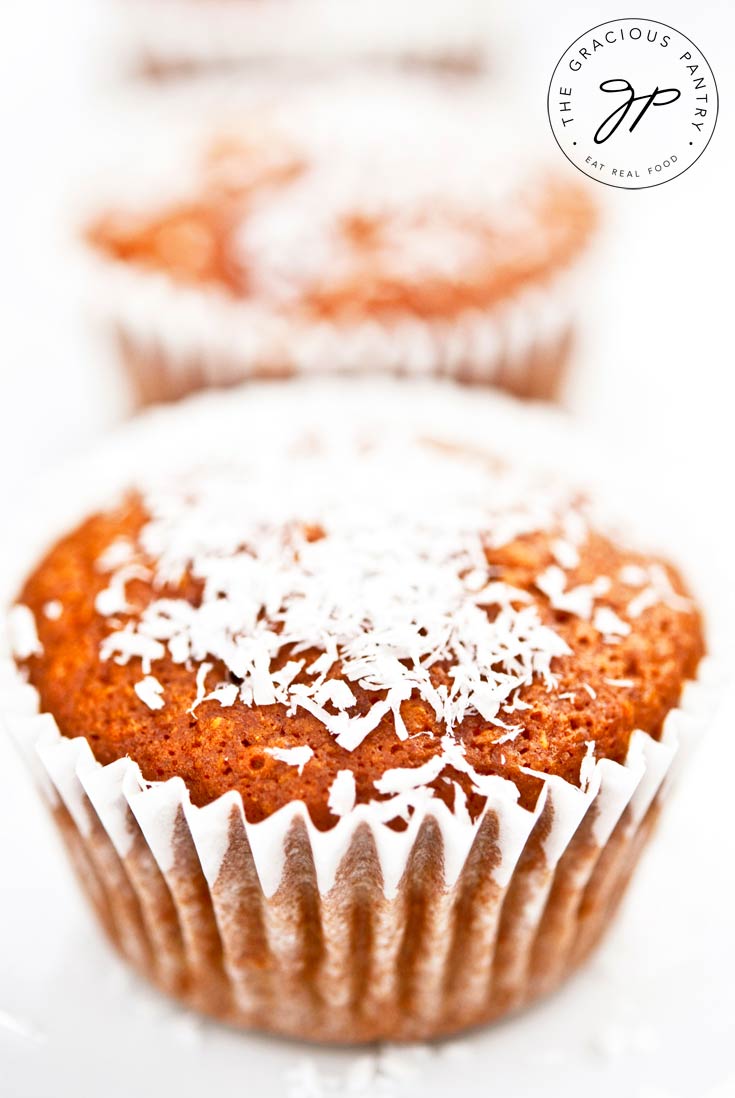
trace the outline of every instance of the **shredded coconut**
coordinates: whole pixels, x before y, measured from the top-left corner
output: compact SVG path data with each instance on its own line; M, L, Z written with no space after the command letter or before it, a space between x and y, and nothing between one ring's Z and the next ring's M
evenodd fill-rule
M147 580L148 576L147 570L134 563L127 563L115 570L108 586L99 592L95 601L95 607L99 613L105 616L128 612L131 608L126 597L126 586L129 581L136 578Z
M501 745L507 742L512 742L521 730L521 726L515 726L510 728L500 736L493 741L497 745Z
M469 1048L457 1042L437 1048L420 1044L395 1046L382 1044L363 1054L352 1057L345 1069L323 1070L318 1060L313 1057L300 1060L286 1072L287 1098L345 1098L350 1095L360 1098L373 1098L378 1095L394 1098L407 1093L406 1086L410 1087L412 1094L434 1061L449 1060L460 1060L469 1056Z
M554 557L560 567L567 570L572 570L578 566L580 558L578 548L570 541L562 539L555 539L551 544L551 550Z
M356 786L354 774L350 771L345 769L338 772L330 787L328 802L329 809L332 814L340 817L348 814L355 805L356 797Z
M97 560L97 569L101 572L111 572L132 561L135 556L135 547L129 539L120 537L114 540L103 552Z
M433 757L424 764L413 768L399 768L386 770L381 777L374 782L376 789L381 793L390 794L403 793L428 784L435 780L444 768L446 760L443 753Z
M647 586L628 603L627 611L628 615L632 620L640 617L642 613L654 606L660 601L659 596L653 586Z
M292 713L301 707L321 721L344 749L352 750L384 719L392 716L398 737L406 737L400 705L413 695L425 700L449 732L471 711L506 731L500 712L520 688L538 677L553 687L552 661L570 650L559 635L543 623L529 596L495 579L484 552L528 532L556 528L569 505L566 496L492 464L486 456L453 453L437 446L386 439L373 443L337 432L327 446L268 455L268 475L251 475L247 468L211 471L146 491L143 502L152 517L140 534L139 557L153 562L153 581L158 588L188 572L203 585L201 602L196 606L180 598L157 598L138 617L105 637L101 658L141 659L145 672L167 653L177 661L190 657L198 666L195 708L208 697L232 705L235 690L207 695L205 680L215 661L224 663L245 705L284 703ZM140 563L127 559L111 577L109 589L116 590ZM355 708L356 688L374 697L367 710ZM432 671L440 663L448 669L449 682L437 680ZM328 678L339 664L341 679Z
M536 585L548 598L554 608L588 620L592 615L595 597L608 593L611 585L609 578L602 576L596 578L592 583L580 585L570 589L566 588L566 575L560 567L552 564L536 579Z
M8 626L10 646L17 659L26 659L31 656L40 654L44 651L39 640L34 616L30 608L22 604L17 604L10 609L8 616Z
M330 414L323 423L305 407L301 429L280 431L273 422L252 425L242 449L233 448L225 466L208 459L193 471L160 481L147 474L139 488L148 518L133 543L120 539L100 559L111 604L119 607L131 578L147 575L151 600L142 610L109 613L100 658L139 662L144 676L152 680L157 661L169 660L192 669L192 716L204 702L245 706L282 705L288 714L307 711L326 728L340 747L350 752L381 725L406 738L405 702L419 700L430 708L440 729L429 760L421 766L390 768L376 780L374 807L382 819L406 818L435 794L431 787L447 768L464 776L454 793L454 812L466 812L466 793L488 796L498 778L474 771L455 732L467 715L477 714L497 731L496 745L512 741L520 729L512 714L528 707L520 695L532 682L557 689L557 659L571 653L563 637L545 621L546 604L599 626L607 639L632 627L599 602L611 591L610 577L599 576L574 587L560 562L550 565L526 591L502 581L488 557L526 535L546 534L555 559L571 568L588 536L586 505L558 483L499 463L480 450L461 450L446 441L418 440L410 431L388 430L362 416L359 423ZM344 768L331 785L328 807L337 816L351 812L356 799L354 774ZM268 749L273 757L301 769L312 755L309 745ZM650 588L676 601L666 574L647 569L638 594ZM184 577L198 589L195 601L181 598L176 590ZM148 686L145 704L164 705L166 699ZM587 682L561 696L573 702L581 689L597 697Z
M639 565L633 564L627 564L622 567L619 572L619 577L622 582L633 587L641 587L645 585L648 578L648 574L645 568Z
M643 576L643 580L635 585L644 588L630 602L627 609L628 616L635 620L646 610L660 603L665 603L675 610L686 611L691 610L691 601L679 595L674 590L665 569L657 563L652 563L646 569L639 569Z
M314 754L313 749L307 745L300 745L289 748L265 748L265 752L286 765L297 767L299 775L302 774L305 766Z
M162 709L165 703L163 696L163 686L154 676L147 676L133 686L137 695L150 709L155 710Z
M606 636L626 636L631 633L631 628L630 624L622 620L613 610L608 607L600 607L595 610L593 621L594 628L599 632Z

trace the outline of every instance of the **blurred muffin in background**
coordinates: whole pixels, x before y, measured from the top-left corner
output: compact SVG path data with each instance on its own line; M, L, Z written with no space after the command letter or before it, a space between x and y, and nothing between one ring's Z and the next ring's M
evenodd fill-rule
M127 68L154 78L170 78L223 70L275 67L311 69L342 64L441 68L463 73L485 67L488 9L483 0L374 0L370 4L351 0L118 0L115 26L118 54Z
M165 170L146 185L116 180L111 197L87 226L86 237L94 263L94 295L115 332L139 404L177 398L193 390L258 377L366 371L449 377L465 382L495 384L523 397L550 398L558 392L572 337L579 269L596 218L586 186L549 168L509 130L483 81L466 84L412 77L294 81L222 107L195 121L187 112L180 142L170 113L165 130L155 128L152 154L166 160ZM141 143L131 172L148 159Z

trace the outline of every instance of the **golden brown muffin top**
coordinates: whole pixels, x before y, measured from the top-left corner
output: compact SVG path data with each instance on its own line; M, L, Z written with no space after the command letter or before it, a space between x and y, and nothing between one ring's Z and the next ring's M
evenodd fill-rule
M287 97L282 108L256 119L244 113L240 127L204 141L189 188L174 201L157 201L137 210L122 202L92 223L87 235L94 248L117 261L166 275L180 284L219 289L235 300L302 312L311 317L359 319L405 313L430 320L488 307L560 272L583 250L596 216L585 185L552 176L537 164L524 164L516 142L499 134L489 101L444 93L432 95L410 84L355 92L336 86L296 101Z
M529 771L557 775L578 785L584 758L625 760L632 731L641 729L656 737L703 653L702 624L677 572L664 562L624 548L592 526L585 503L545 482L534 483L483 455L427 441L360 439L338 450L307 438L251 468L206 469L131 493L114 509L92 517L55 545L18 594L35 619L39 645L20 662L65 736L84 735L103 764L129 754L149 781L181 776L198 806L236 789L252 822L302 798L318 826L326 827L354 803L381 802L387 819L406 818L421 801L434 796L474 816L482 809L488 774L513 779L527 805L533 804L540 782Z

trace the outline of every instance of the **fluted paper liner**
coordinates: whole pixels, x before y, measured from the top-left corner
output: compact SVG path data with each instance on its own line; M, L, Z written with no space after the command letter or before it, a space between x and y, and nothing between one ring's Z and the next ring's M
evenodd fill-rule
M553 989L594 946L607 925L653 825L674 768L710 720L715 697L706 660L666 720L660 741L636 730L624 766L606 759L596 761L585 790L556 777L545 777L533 812L518 805L516 785L500 777L480 817L473 824L437 801L418 809L403 832L380 823L370 805L358 806L328 831L316 830L302 801L288 805L256 825L246 821L240 796L230 792L204 808L193 807L182 779L148 783L130 758L100 766L85 737L62 738L51 715L38 713L38 696L8 661L0 665L0 711L11 734L28 760L60 828L75 867L111 941L135 967L165 991L193 1007L239 1025L323 1041L413 1040L452 1032L521 1007Z
M558 394L571 350L584 260L550 274L545 281L534 282L485 309L473 309L445 319L423 320L408 313L339 322L293 316L261 303L233 300L213 288L181 286L163 274L146 271L131 264L95 255L88 271L90 307L112 333L139 406L178 398L198 389L227 386L251 378L321 374L379 373L417 377L449 377L468 384L494 385L525 398L551 399Z
M488 13L483 0L404 0L398 9L387 0L375 0L359 9L340 0L311 0L288 12L286 21L280 2L232 3L227 0L210 0L205 10L197 0L170 0L153 5L142 0L117 0L114 23L115 41L109 45L118 61L156 76L230 66L299 66L347 63L448 65L460 68L476 68L486 62L491 28L496 41L499 33L499 12Z

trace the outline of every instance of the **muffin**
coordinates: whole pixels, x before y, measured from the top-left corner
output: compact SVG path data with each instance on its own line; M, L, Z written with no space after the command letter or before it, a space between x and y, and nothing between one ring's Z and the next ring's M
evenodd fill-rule
M367 5L340 0L195 0L118 0L115 22L115 51L127 68L157 79L195 75L235 69L250 71L270 67L308 69L339 66L421 67L462 73L476 71L487 63L488 13L481 0L404 0L399 4L376 0Z
M112 942L148 979L189 1005L236 1024L322 1041L410 1040L441 1035L502 1016L555 988L594 947L607 925L655 821L680 738L692 739L706 721L700 666L705 646L699 612L676 569L614 535L555 464L566 429L551 416L438 383L313 381L253 386L160 411L129 427L74 479L75 506L88 516L53 543L20 586L9 620L17 670L2 702L11 729L36 769L80 875Z
M179 157L172 125L156 144L168 142L160 174L151 170L149 190L138 180L133 199L119 181L87 227L95 300L115 336L139 403L145 404L248 378L324 372L376 372L445 375L461 381L497 385L522 396L545 398L558 393L571 344L581 266L596 215L584 184L548 168L518 147L482 82L470 88L418 79L346 80L261 85L236 107L211 106L195 127L186 110Z

